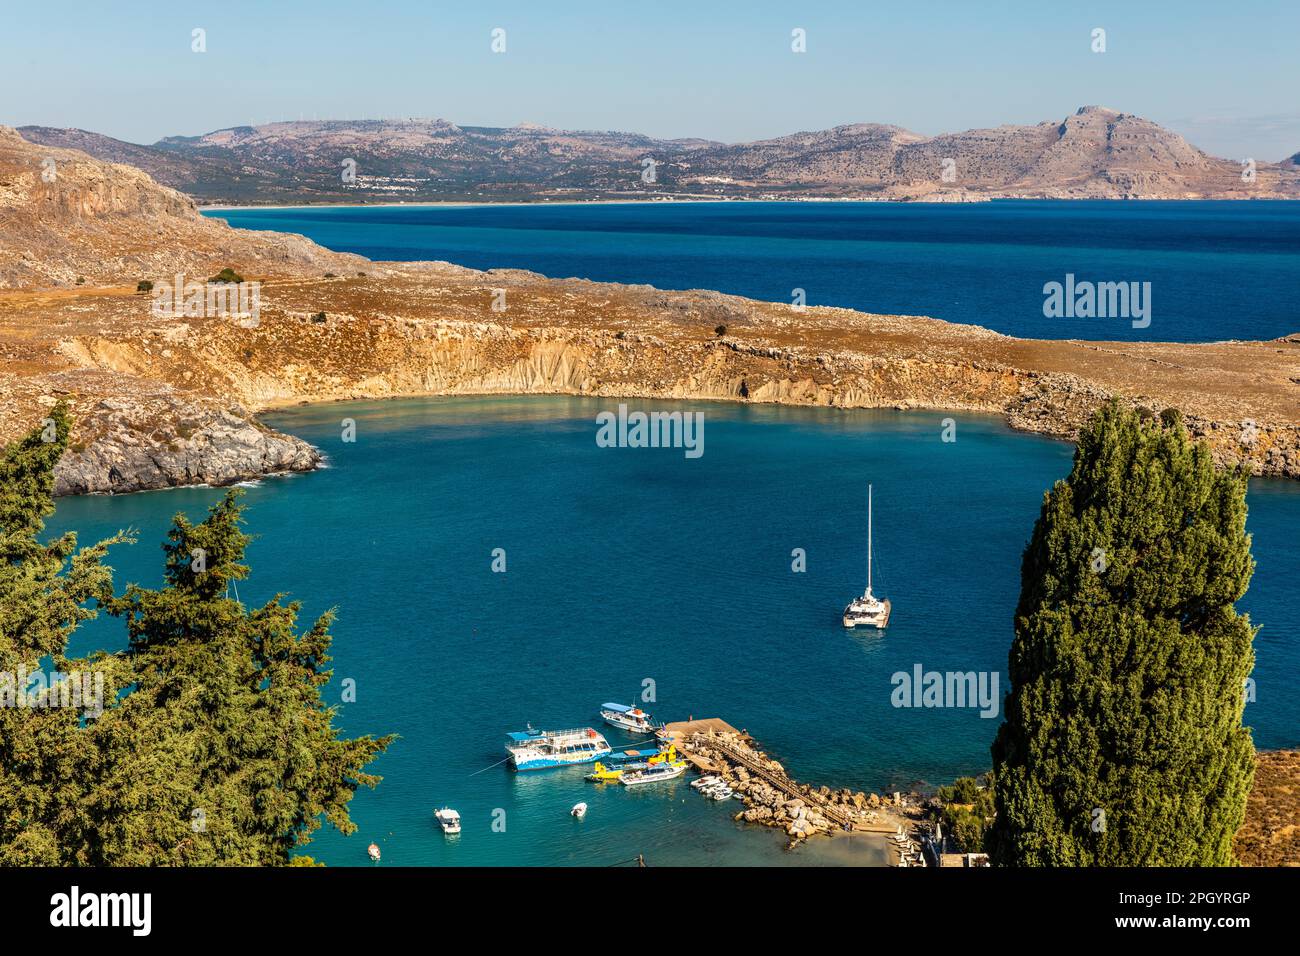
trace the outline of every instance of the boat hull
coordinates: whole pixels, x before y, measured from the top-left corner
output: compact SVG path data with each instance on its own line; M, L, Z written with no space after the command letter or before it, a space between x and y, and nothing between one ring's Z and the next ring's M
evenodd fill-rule
M651 773L644 771L625 773L619 781L625 786L642 786L677 779L685 773L687 767L683 764L661 772Z
M842 618L843 626L850 629L857 627L873 627L877 629L883 629L887 627L892 608L891 602L886 600L881 603L882 607L880 611L866 613L853 611L851 606L846 608Z
M651 724L629 721L619 717L602 714L602 718L606 724L627 731L635 733L652 733L655 729Z
M609 753L609 750L602 753L593 753L589 755L578 755L562 757L548 757L527 759L511 758L511 764L514 770L522 772L527 771L552 769L560 767L586 764L595 762Z
M540 770L591 763L601 759L611 753L612 749L604 737L591 728L579 728L555 732L535 731L530 728L527 732L515 732L510 734L506 749L511 766L516 771Z

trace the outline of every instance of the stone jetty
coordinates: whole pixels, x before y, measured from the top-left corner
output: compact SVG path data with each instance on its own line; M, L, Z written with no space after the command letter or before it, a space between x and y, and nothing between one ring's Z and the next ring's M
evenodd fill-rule
M891 833L910 826L899 795L892 799L875 794L801 783L790 777L783 766L760 749L747 734L716 718L670 724L665 729L665 737L702 772L721 775L746 807L735 815L737 820L781 828L791 837L792 845L812 836L840 831L861 831Z

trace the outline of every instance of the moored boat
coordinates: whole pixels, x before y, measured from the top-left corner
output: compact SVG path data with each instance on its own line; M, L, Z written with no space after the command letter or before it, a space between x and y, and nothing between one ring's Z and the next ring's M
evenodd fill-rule
M862 596L853 600L845 609L843 615L843 627L852 628L861 625L884 629L887 625L893 607L888 599L877 598L872 592L872 488L869 484L868 531L868 578L866 590Z
M658 729L650 716L638 708L617 703L607 703L601 705L600 715L607 723L625 730L637 733L652 733Z
M586 815L588 808L588 804L584 802L579 802L572 807L570 813L576 818L581 819Z
M461 833L461 819L458 812L448 806L434 812L435 818L443 830L444 834L451 835L455 835Z
M625 768L610 768L598 761L593 768L593 772L587 775L585 779L592 782L602 783L611 782L617 782L623 773Z
M620 781L624 786L635 786L659 782L674 779L682 775L685 771L687 766L683 760L673 763L662 763L653 765L641 770L627 771L622 774Z
M674 745L670 745L649 758L647 762L650 766L662 763L675 763L679 761L679 756Z
M505 747L512 767L518 771L551 768L585 763L600 759L613 750L601 734L589 727L557 731L534 730L530 725L525 732L511 732Z

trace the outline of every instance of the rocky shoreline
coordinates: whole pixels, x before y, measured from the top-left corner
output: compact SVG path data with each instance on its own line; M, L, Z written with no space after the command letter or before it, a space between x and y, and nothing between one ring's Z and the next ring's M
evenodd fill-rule
M60 300L41 317L58 337L26 351L40 352L50 371L0 379L0 435L8 438L41 420L40 410L61 396L72 403L78 432L58 472L58 493L125 492L197 483L224 484L278 472L308 470L320 464L319 451L257 423L257 411L294 404L439 395L571 395L613 399L692 400L858 409L934 410L936 441L945 419L967 413L1002 416L1012 428L1069 440L1089 414L1113 394L1153 415L1170 406L1182 408L1192 433L1208 441L1220 465L1244 464L1254 475L1300 478L1300 427L1283 417L1287 396L1214 398L1216 376L1227 389L1241 386L1219 362L1275 358L1279 377L1300 367L1300 339L1207 346L1126 346L1098 371L1092 344L1032 342L926 319L785 306L702 292L683 293L432 266L377 277L267 283L261 326L250 330L220 319L157 320L143 296L99 294L93 304L102 318L91 328L78 327L79 296ZM494 286L516 298L510 312L485 320ZM1175 352L1163 389L1147 351ZM1091 360L1091 374L1063 370ZM1183 364L1205 356L1211 368Z
M513 270L478 271L443 263L382 263L323 249L301 236L239 230L199 214L190 198L160 186L138 169L101 162L75 150L36 146L0 127L0 442L36 428L56 401L68 401L74 418L73 444L58 467L58 493L118 493L191 484L220 485L319 465L320 452L258 423L258 412L293 404L438 395L574 395L616 400L720 401L852 409L933 410L935 439L963 413L1001 415L1013 428L1069 440L1096 407L1113 395L1152 414L1176 407L1222 465L1243 465L1255 475L1300 478L1300 334L1268 342L1142 343L1020 339L936 319L760 301L703 290L667 291L646 286L559 279ZM259 286L261 315L251 325L220 314L162 316L151 310L150 286L182 273L200 281L229 269ZM55 159L59 175L48 183L40 173L46 160Z
M92 438L85 427L79 430L78 439L57 464L54 495L117 493L193 485L222 486L275 474L310 471L322 463L322 455L305 441L267 429L240 408L206 408L172 398L161 407L124 399L104 399L95 406L90 420L96 433Z
M789 777L784 767L761 750L749 736L723 725L696 730L674 738L675 743L702 771L720 776L747 808L735 814L735 820L782 829L790 838L792 847L811 837L849 830L893 834L911 827L921 799L917 795L896 793L890 798L875 794L800 783Z

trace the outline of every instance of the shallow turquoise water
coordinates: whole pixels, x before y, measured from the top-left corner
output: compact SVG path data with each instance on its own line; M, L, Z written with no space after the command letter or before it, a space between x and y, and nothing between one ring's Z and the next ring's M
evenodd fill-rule
M682 782L639 791L586 785L580 769L516 775L499 765L504 732L522 727L593 724L601 701L633 699L647 678L655 682L658 718L719 716L750 731L801 780L867 789L934 784L986 769L997 722L968 709L896 710L889 675L913 668L1004 672L1019 581L1019 558L1046 487L1069 471L1071 445L1011 432L994 418L957 416L957 442L940 441L942 414L636 402L631 407L705 411L705 454L689 461L679 449L597 448L594 417L613 403L589 399L535 397L412 400L305 407L268 416L269 423L317 443L330 457L329 469L265 482L247 493L253 577L239 588L247 604L284 590L303 601L308 617L336 605L333 701L344 677L357 680L358 700L340 707L338 723L349 732L397 732L403 737L374 766L385 782L354 800L355 837L322 831L308 852L331 864L364 864L366 843L379 841L387 864L613 864L644 853L651 864L860 862L871 858L867 844L826 843L787 854L781 833L732 823L738 804L718 805L698 797ZM1300 745L1300 703L1291 691L1297 667L1300 485L1256 480L1249 495L1258 571L1243 605L1264 628L1257 641L1258 700L1246 712L1261 748ZM161 581L161 542L175 510L198 516L220 490L183 489L135 495L60 500L50 531L77 528L87 541L127 525L139 529L140 544L113 552L118 584ZM885 634L844 632L837 615L864 582L866 484L875 483L877 586L895 602L891 625ZM455 843L443 839L430 814L446 802L463 813L466 831ZM76 649L122 642L117 621L97 621L78 636ZM807 573L791 573L793 548L807 550ZM492 549L506 549L507 573L490 571ZM356 443L340 442L340 421L357 421ZM584 822L566 815L578 799L592 804ZM505 810L506 831L492 832L496 810ZM609 728L614 744L635 740Z
M1294 310L1286 308L1300 284L1300 203L1280 201L1008 201L972 204L743 202L257 209L212 211L237 227L300 232L328 247L383 260L445 260L480 269L522 268L550 276L649 284L666 289L703 288L789 303L794 289L803 289L808 304L848 307L874 312L927 315L1025 337L1155 341L1270 339L1300 331ZM1065 281L1067 273L1087 282L1150 282L1150 325L1136 329L1127 318L1044 318L1044 283Z

